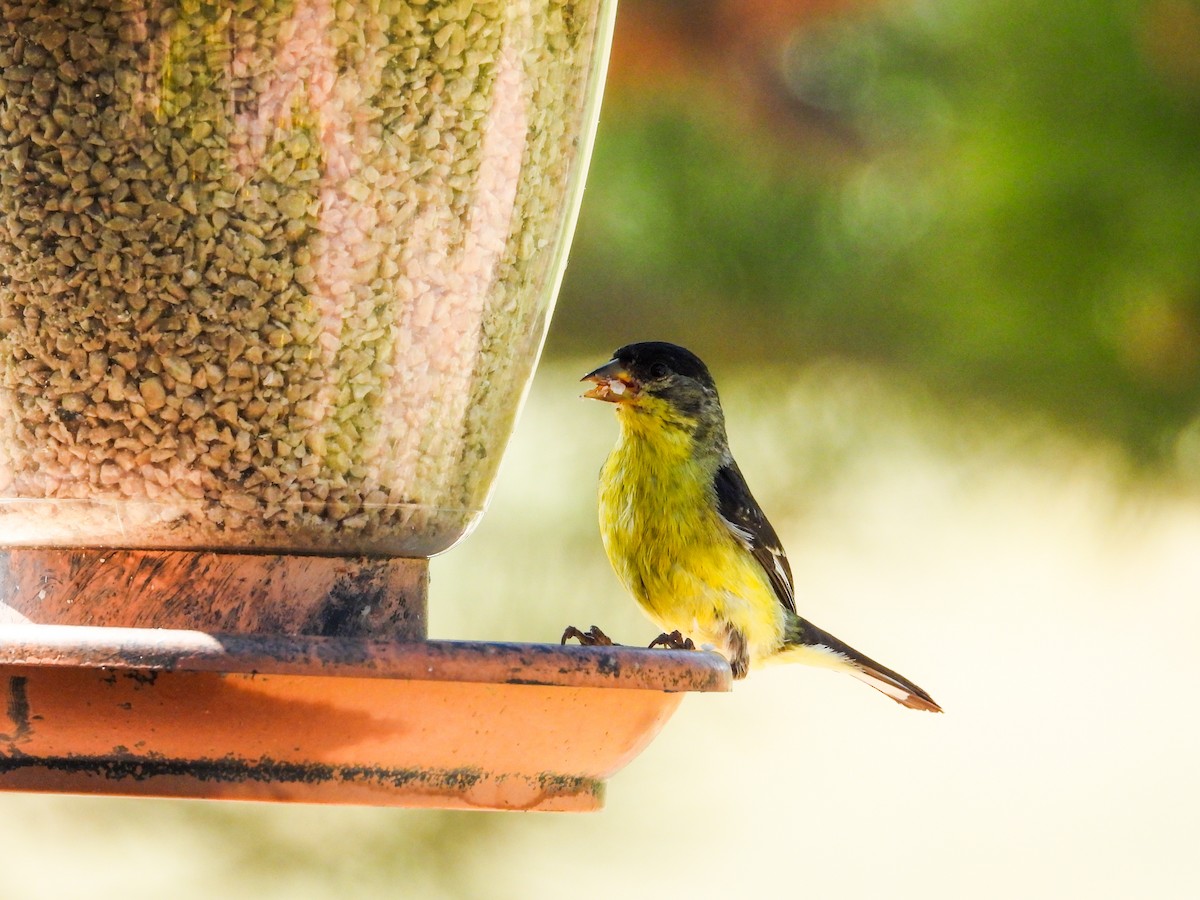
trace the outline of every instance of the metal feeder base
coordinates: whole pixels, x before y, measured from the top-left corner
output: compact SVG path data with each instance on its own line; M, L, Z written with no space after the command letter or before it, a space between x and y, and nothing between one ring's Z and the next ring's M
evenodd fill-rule
M5 577L6 554L0 554L0 602L0 610L19 611L18 624L0 624L0 790L485 809L592 810L602 806L604 782L642 750L679 705L684 691L729 691L732 676L725 660L715 653L596 647L421 640L424 624L423 581L387 573L366 582L383 586L366 605L342 591L335 599L348 635L236 633L120 625L37 624L29 620L41 607L12 585L36 585L37 579ZM263 616L229 595L208 605L203 594L174 585L160 592L178 609L209 608ZM381 639L361 634L372 616L390 622L406 636ZM295 609L304 622L329 622L320 602L310 598ZM83 621L94 617L85 604L66 603L60 594L42 598ZM405 604L386 603L387 584L418 585ZM310 570L355 564L346 561L299 558ZM283 565L267 557L250 561L252 567ZM393 561L361 561L366 569L386 568ZM282 591L278 603L295 607L292 591ZM111 589L105 607L121 610ZM133 607L146 608L146 592Z

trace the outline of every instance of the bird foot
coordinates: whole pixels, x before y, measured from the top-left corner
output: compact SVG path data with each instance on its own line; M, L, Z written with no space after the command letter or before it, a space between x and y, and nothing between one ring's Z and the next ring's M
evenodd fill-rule
M582 646L616 646L614 642L598 627L594 625L586 633L574 626L568 626L564 631L560 642L563 646L571 639L577 639Z
M662 633L649 644L650 649L658 647L674 650L692 650L696 649L692 639L684 637L678 629L670 633Z

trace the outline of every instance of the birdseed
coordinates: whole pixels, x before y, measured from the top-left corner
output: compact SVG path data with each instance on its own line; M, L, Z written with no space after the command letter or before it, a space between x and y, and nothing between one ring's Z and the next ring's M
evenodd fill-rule
M543 338L583 164L576 151L593 117L601 0L74 0L0 0L0 543L233 548L424 555L446 549L480 514Z

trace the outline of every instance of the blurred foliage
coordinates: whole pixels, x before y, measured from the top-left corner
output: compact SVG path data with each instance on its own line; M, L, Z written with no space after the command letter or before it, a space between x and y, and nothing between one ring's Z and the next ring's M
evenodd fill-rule
M614 69L570 266L552 332L551 352L605 352L625 340L662 336L730 362L844 356L918 377L943 397L983 396L1051 416L1062 424L1123 444L1137 459L1161 462L1182 445L1175 439L1200 408L1200 5L1192 0L1069 0L1050 4L1026 0L917 0L804 19L771 44L744 43L740 52L768 56L778 96L743 74L762 71L762 58L741 66L725 55L703 66L705 48L686 55L691 72L626 80ZM686 14L693 0L623 0L622 16L648 6Z

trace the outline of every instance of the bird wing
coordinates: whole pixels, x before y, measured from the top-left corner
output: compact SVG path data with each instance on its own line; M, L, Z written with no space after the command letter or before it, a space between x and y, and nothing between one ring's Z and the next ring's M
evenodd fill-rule
M735 461L730 458L717 472L714 481L719 515L736 539L750 552L763 568L780 603L791 612L796 613L791 568L778 536L751 493Z

